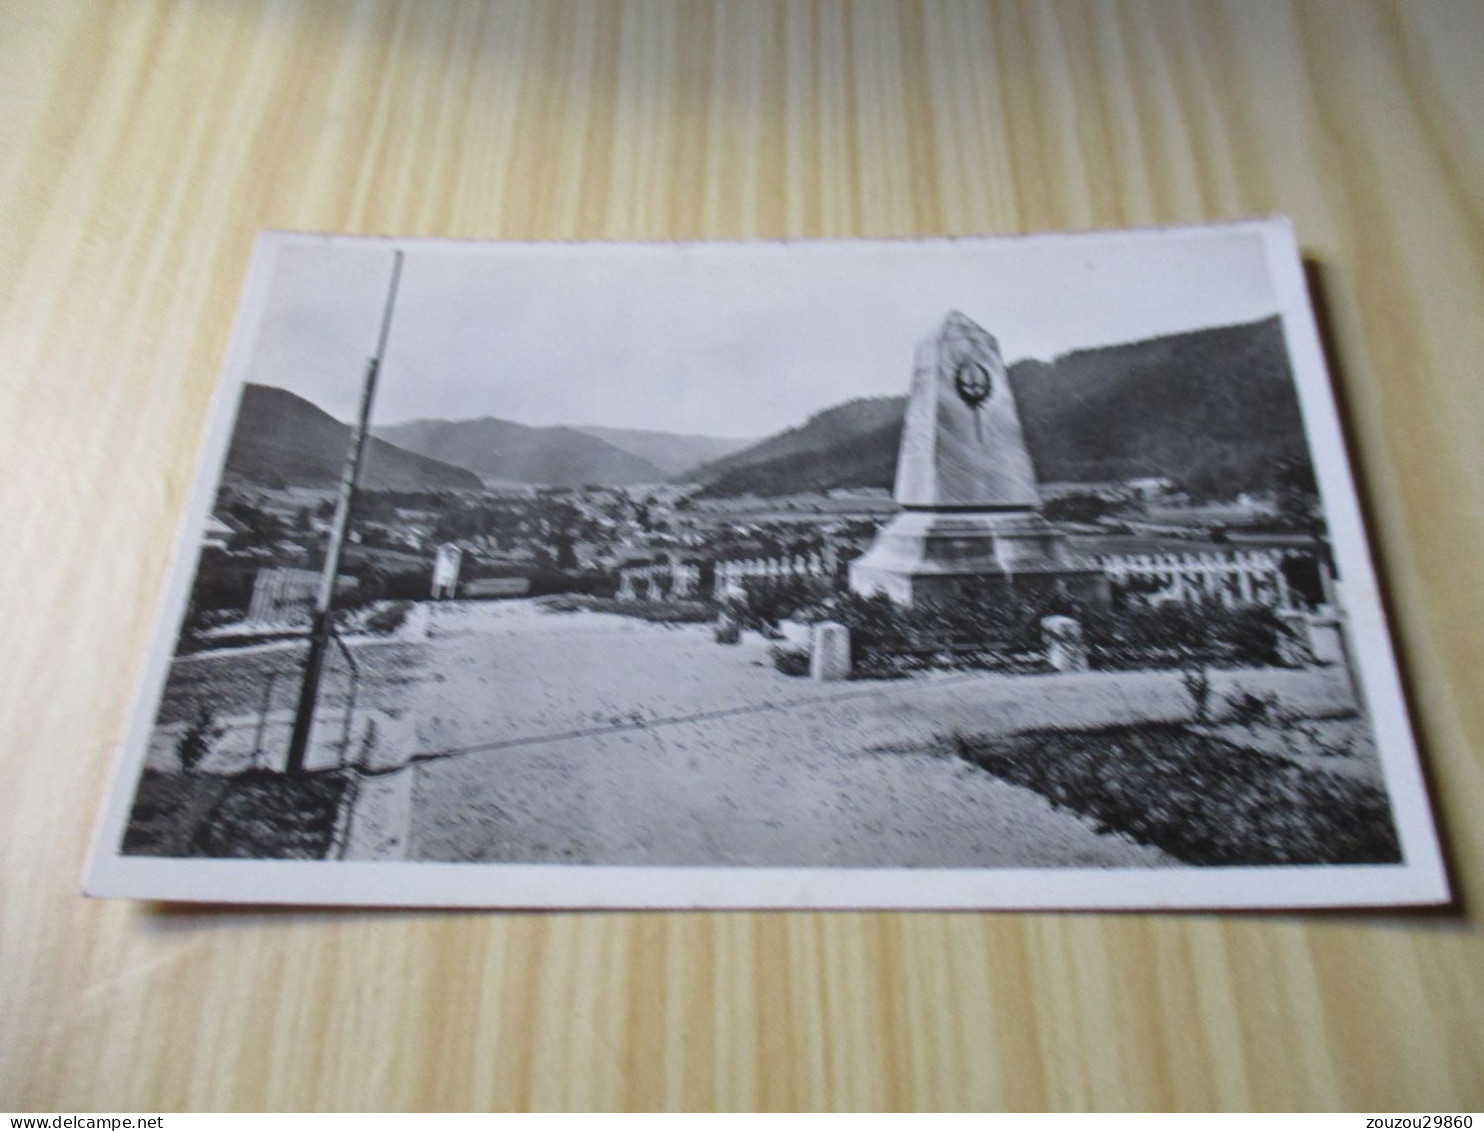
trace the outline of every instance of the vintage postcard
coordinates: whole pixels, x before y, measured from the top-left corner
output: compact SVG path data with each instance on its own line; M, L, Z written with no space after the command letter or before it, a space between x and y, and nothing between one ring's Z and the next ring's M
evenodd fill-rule
M1287 222L1277 219L1195 228L980 239L660 244L473 243L268 233L259 240L150 656L85 879L89 894L164 900L491 907L1265 908L1443 903L1447 884L1298 252Z

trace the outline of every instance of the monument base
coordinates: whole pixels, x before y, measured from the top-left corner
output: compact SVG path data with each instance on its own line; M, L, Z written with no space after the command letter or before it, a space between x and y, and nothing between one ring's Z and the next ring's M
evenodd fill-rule
M953 600L989 585L1001 588L1006 596L1031 597L1052 592L1090 603L1103 604L1108 602L1108 585L1102 570L1073 554L1066 535L1033 510L1019 508L1001 511L952 511L906 510L880 531L868 552L850 565L850 589L863 595L883 593L904 607L936 600Z

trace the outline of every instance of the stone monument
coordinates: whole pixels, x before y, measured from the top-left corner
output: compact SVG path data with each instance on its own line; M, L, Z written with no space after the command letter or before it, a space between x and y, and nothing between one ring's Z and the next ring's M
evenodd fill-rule
M1089 664L1081 624L1070 616L1052 615L1042 618L1041 625L1048 666L1059 672L1075 672L1088 670Z
M1006 594L1032 595L1049 589L1090 601L1106 601L1107 586L1100 569L1073 554L1066 536L1039 513L1040 494L997 339L961 313L951 312L937 331L918 346L899 454L894 496L903 509L877 536L869 551L850 565L850 588L861 594L884 593L902 605L958 596L969 586L994 585Z
M432 578L431 596L437 600L452 599L457 593L463 550L455 543L444 543L437 546Z
M851 653L850 630L844 625L834 622L821 622L812 627L810 655L810 677L817 681L834 681L848 679L851 672Z

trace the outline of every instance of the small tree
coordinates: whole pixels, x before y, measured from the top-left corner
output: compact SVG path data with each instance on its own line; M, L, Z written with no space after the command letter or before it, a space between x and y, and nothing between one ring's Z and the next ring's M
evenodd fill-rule
M199 704L196 713L177 744L177 757L184 772L193 772L210 752L216 741L222 735L222 727L217 723L214 713L209 705L203 702Z
M1210 723L1210 700L1212 688L1210 674L1204 664L1197 664L1185 669L1181 674L1182 685L1192 700L1194 721L1201 724Z
M1271 724L1278 713L1281 705L1276 693L1259 694L1237 686L1226 700L1226 713L1229 721L1250 731L1255 730L1257 726Z

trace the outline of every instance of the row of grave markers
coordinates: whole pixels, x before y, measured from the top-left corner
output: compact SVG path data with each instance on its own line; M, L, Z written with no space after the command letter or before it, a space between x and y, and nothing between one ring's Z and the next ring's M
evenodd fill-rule
M1183 603L1214 599L1228 606L1255 603L1282 611L1295 608L1293 596L1282 569L1282 552L1265 550L1246 550L1223 553L1105 555L1094 559L1112 584L1123 585L1144 580L1166 587L1151 599ZM257 572L247 620L250 624L267 626L291 622L307 608L319 579L313 571L288 568L268 568ZM775 582L794 579L827 579L832 573L825 554L810 553L781 557L717 562L712 595L719 600L739 594L746 580ZM623 567L617 596L625 600L692 599L701 597L701 566L688 562L651 562ZM432 589L434 598L453 596L458 584L459 554L440 548Z

